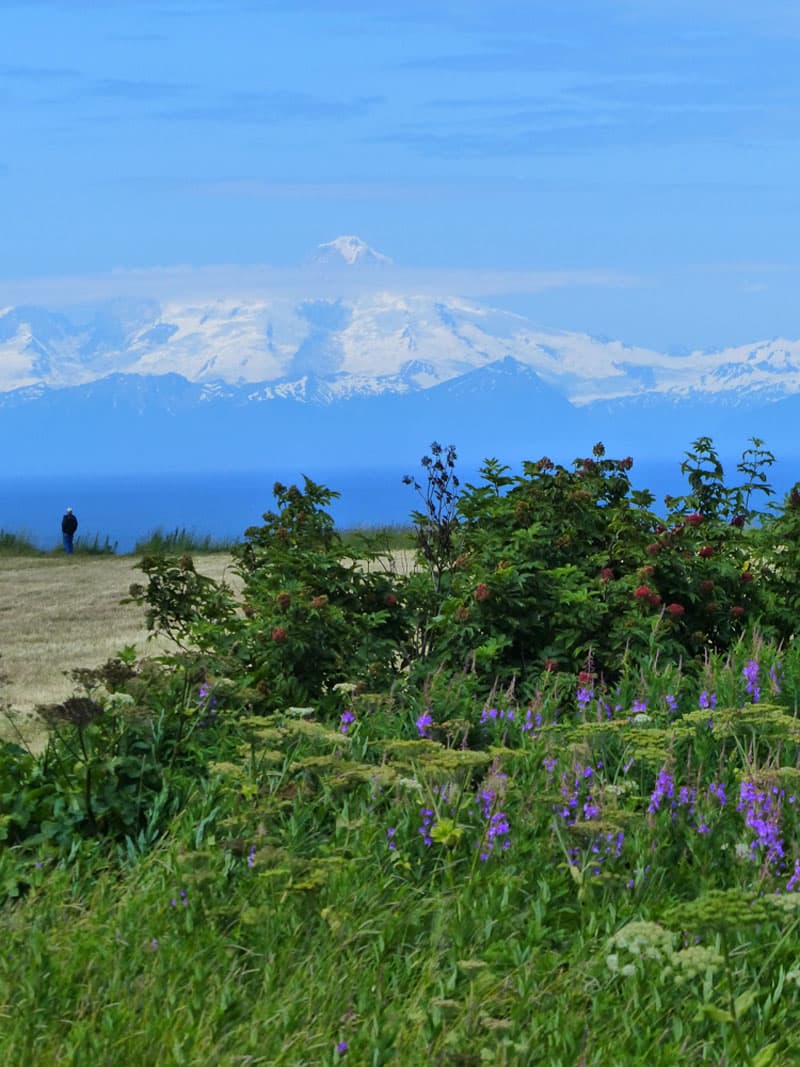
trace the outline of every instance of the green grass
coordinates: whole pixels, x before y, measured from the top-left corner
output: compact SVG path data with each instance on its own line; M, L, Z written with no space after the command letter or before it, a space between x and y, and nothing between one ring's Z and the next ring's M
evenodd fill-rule
M41 550L37 547L28 534L21 532L16 533L0 530L0 555L9 557L42 555Z
M112 543L107 534L101 542L99 534L80 536L79 534L74 540L73 547L74 554L81 555L103 556L116 555L118 542ZM63 552L63 548L59 546L52 550L54 555Z
M154 530L149 534L135 543L133 555L145 555L152 556L199 553L230 552L236 543L235 539L215 538L210 535L202 535L182 527L166 532L160 528Z
M382 549L393 550L399 550L412 549L416 547L416 536L413 528L399 524L369 525L349 528L339 531L340 535L345 546L357 544L365 538L372 541Z
M55 827L0 855L0 884L10 896L0 919L0 1055L8 1063L170 1063L335 1064L344 1040L349 1062L361 1064L656 1064L790 1064L800 1019L800 971L796 957L800 894L788 892L797 855L800 745L794 710L800 686L800 658L794 649L781 653L757 641L725 662L709 662L703 693L675 667L628 674L612 694L596 688L588 706L576 702L574 678L545 676L531 708L472 699L448 697L447 713L434 684L422 704L411 693L355 698L346 734L338 720L295 712L268 719L244 719L225 710L225 684L190 687L176 717L189 728L198 769L181 771L182 756L164 780L165 825L108 841L84 830L59 843ZM742 781L777 799L773 821L786 853L775 857L738 804ZM4 823L38 795L9 778L5 758ZM759 664L761 703L751 704L742 668L755 658ZM84 782L78 745L73 794L62 792L67 809L79 810ZM96 773L121 774L122 749L112 757L96 748ZM659 773L667 769L675 787L657 803ZM432 714L426 740L415 723L423 710ZM603 709L610 699L620 705L611 720ZM764 801L752 810L769 821ZM102 735L86 732L89 749Z

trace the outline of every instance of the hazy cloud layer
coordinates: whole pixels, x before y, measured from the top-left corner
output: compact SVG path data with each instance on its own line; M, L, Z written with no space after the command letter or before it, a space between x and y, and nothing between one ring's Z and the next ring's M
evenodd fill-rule
M37 303L52 307L63 307L90 300L104 300L119 297L145 297L162 301L172 299L255 299L270 296L294 299L356 297L361 294L384 291L478 298L501 294L540 293L548 290L590 287L603 288L634 288L643 284L642 280L613 271L572 271L524 272L390 267L371 274L325 269L309 264L289 269L260 265L223 265L198 268L179 266L133 270L119 269L106 274L0 282L0 304Z

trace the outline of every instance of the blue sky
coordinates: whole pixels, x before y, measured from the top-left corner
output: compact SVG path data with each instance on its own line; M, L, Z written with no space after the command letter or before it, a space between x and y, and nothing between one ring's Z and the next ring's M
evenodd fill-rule
M146 277L154 290L178 268L187 285L197 270L207 283L219 265L289 267L338 234L356 233L410 271L530 315L545 326L579 329L663 348L722 346L775 336L800 337L800 180L800 6L793 0L491 0L329 0L97 0L0 2L0 305L53 295L38 279L64 278L59 293L81 296L88 277L110 276L119 289ZM219 271L220 288L248 271Z

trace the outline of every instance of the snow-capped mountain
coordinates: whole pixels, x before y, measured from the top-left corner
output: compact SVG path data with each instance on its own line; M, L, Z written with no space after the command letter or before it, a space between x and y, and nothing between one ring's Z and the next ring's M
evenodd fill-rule
M112 374L158 375L177 374L193 383L260 386L253 395L308 398L309 382L315 382L315 400L329 402L349 396L401 393L430 388L509 357L532 370L575 405L659 394L676 398L704 395L741 404L746 398L775 399L800 392L800 341L778 339L714 352L675 356L572 332L545 329L516 314L457 298L401 293L388 289L351 298L294 300L281 296L242 300L228 298L199 302L116 302L97 308L90 321L76 322L67 315L35 307L0 308L0 393L40 386L59 388L85 385Z
M349 266L370 267L381 267L390 266L393 262L391 258L373 249L359 237L352 235L343 235L318 246L317 251L311 262L318 265L339 265L343 262Z
M258 439L258 447L283 448L288 437L301 437L311 456L334 441L341 454L356 455L369 431L376 453L394 447L400 431L470 443L474 453L497 454L502 443L545 437L542 452L581 436L584 450L596 440L618 439L626 453L635 450L631 438L652 450L690 442L692 434L721 432L742 439L753 433L793 441L800 396L800 341L779 339L717 351L676 356L573 332L543 328L523 316L451 295L434 296L413 289L387 258L351 235L321 245L307 270L346 280L340 296L287 296L285 291L214 299L117 300L90 308L55 310L24 306L0 308L0 447L85 424L87 450L100 431L109 442L119 437L119 456L131 445L121 435L133 426L161 452L190 436L193 450L214 419L209 456L232 463ZM166 421L174 444L158 444Z

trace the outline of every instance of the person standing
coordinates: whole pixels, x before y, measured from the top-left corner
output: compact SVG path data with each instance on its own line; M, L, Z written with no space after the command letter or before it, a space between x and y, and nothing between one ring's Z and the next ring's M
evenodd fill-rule
M71 507L67 507L66 511L62 519L61 526L64 551L68 554L73 554L73 541L75 533L78 527L78 521L73 512Z

